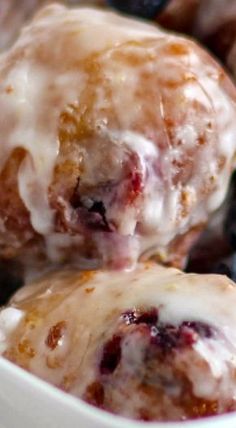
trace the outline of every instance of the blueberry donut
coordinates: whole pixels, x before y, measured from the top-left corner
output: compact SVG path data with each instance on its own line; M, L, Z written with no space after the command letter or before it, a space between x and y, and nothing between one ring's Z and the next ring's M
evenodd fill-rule
M138 265L136 270L129 272L88 271L82 272L68 270L53 273L19 290L9 304L0 314L0 350L2 355L23 368L67 392L104 410L130 418L148 421L175 421L222 414L236 409L235 395L236 391L236 289L234 284L224 276L187 274L172 268L166 268L150 263Z
M28 27L24 29L15 45L0 57L0 143L1 147L0 170L0 256L11 258L20 256L30 262L35 254L57 263L76 261L78 267L110 266L118 269L133 266L140 257L155 256L164 263L174 263L174 256L181 254L179 265L183 264L189 247L198 231L224 200L233 166L236 144L236 90L222 68L202 49L192 41L163 31L156 26L123 17L111 12L88 8L68 9L57 4L42 10Z

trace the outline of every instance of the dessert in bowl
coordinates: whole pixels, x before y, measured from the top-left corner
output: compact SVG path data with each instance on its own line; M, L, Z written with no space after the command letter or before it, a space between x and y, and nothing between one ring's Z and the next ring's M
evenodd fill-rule
M139 264L135 271L125 272L89 271L81 273L67 270L53 273L38 281L19 290L10 303L0 314L0 351L6 358L61 389L74 395L101 409L126 417L143 421L180 421L222 414L236 409L235 395L236 385L236 344L235 311L236 289L233 282L223 276L186 274L175 269L161 267L153 263Z
M14 45L0 56L0 105L3 113L0 119L1 162L0 181L0 251L2 260L11 260L24 266L26 273L37 266L39 280L30 281L13 296L0 313L0 351L4 357L55 386L103 410L139 421L183 421L219 415L235 411L235 320L234 311L235 289L233 283L224 276L188 274L155 263L184 267L191 247L199 234L225 200L235 162L236 132L236 88L224 70L205 50L192 40L164 31L155 24L149 24L110 12L89 8L68 9L60 5L52 5L40 11L23 31ZM25 379L30 392L35 381L40 392L44 385L1 361L4 369L0 375L6 388L4 370ZM52 408L60 399L66 412L70 405L66 396L49 388ZM84 406L77 401L85 427ZM220 417L202 424L220 424ZM46 274L38 267L44 265L53 272ZM15 385L17 394L20 387L11 377L8 384ZM104 426L109 426L111 419L104 415ZM151 257L157 261L142 263ZM233 413L227 420L235 421Z

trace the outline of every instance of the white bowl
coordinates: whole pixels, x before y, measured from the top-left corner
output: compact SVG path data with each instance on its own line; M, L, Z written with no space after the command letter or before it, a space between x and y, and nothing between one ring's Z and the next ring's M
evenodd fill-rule
M0 357L0 428L122 428L146 428L150 427L163 428L236 428L236 413L234 413L223 416L205 419L199 421L174 423L141 423L121 418L99 410L63 392L44 382Z

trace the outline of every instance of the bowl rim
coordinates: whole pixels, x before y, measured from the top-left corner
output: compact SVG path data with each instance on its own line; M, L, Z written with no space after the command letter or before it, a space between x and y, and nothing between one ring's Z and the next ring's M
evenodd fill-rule
M29 386L38 392L38 394L46 396L48 400L56 401L66 407L69 412L73 412L78 418L78 422L80 416L92 423L96 426L96 423L100 423L101 426L115 428L145 428L149 427L154 428L184 428L207 428L219 428L226 427L230 424L234 423L234 428L236 425L236 412L234 412L218 416L211 417L188 421L174 422L141 422L118 416L102 410L88 404L80 399L69 394L63 391L19 367L2 357L0 357L0 384L3 371L5 376L14 376L14 382L20 385L23 381L25 387Z

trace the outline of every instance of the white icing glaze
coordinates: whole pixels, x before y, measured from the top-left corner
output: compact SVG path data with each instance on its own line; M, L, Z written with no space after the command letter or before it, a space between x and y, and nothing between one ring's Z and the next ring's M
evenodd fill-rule
M22 319L23 319L24 315L23 311L13 308L9 307L1 312L0 315L0 353L2 353L7 349L7 345L8 337L17 327Z
M2 168L5 161L15 147L22 147L26 149L28 156L21 166L19 173L19 188L21 197L31 214L32 225L37 232L44 235L49 234L52 228L53 214L49 207L47 197L47 190L50 183L58 152L57 131L59 114L65 106L75 101L85 82L85 77L78 69L64 72L56 63L58 55L60 62L63 55L59 49L58 53L54 51L54 64L50 69L50 64L44 66L38 62L33 53L35 44L40 44L40 40L45 37L50 50L58 36L63 39L63 26L65 33L69 32L75 35L71 39L73 54L79 61L91 54L128 41L152 38L160 32L154 27L141 23L122 18L112 13L103 13L99 11L87 9L80 9L71 11L61 6L51 6L41 12L38 16L38 20L22 32L21 37L13 50L28 50L19 63L15 64L2 82L0 88L0 106L5 108L5 115L0 119L1 137L4 142L1 159ZM4 72L5 63L8 59L8 55L3 55L0 65L0 74ZM7 87L13 87L11 94L5 92ZM40 99L42 104L41 109L38 103ZM56 76L56 87L54 82Z

